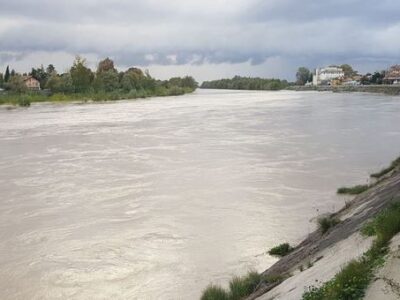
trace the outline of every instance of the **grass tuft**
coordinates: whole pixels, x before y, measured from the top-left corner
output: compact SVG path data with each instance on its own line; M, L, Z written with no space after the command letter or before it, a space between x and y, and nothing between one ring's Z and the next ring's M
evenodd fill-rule
M209 285L203 292L202 297L201 295L201 300L229 300L229 295L224 289L219 286L213 285Z
M322 217L318 219L318 226L319 228L322 232L324 234L331 228L337 225L340 221L339 219L332 217Z
M233 300L238 300L243 298L249 295L254 292L259 283L262 281L262 275L254 271L249 273L245 276L239 277L237 276L232 279L229 284L230 290L230 294L229 292L230 298L228 299Z
M371 174L370 177L378 179L387 174L393 170L398 166L400 166L400 157L399 157L393 161L389 167L385 168L378 172Z
M362 193L369 189L371 187L368 185L357 185L353 187L342 187L337 190L337 193L340 194L357 195Z
M233 277L229 283L229 290L226 290L219 286L214 285L210 285L204 290L202 295L201 300L238 300L243 299L253 293L256 289L261 283L274 283L283 281L288 276L274 275L264 276L254 271L250 271L247 275L241 276L237 276Z
M294 250L293 246L292 248L288 243L284 243L272 248L268 251L269 255L281 257L285 256Z

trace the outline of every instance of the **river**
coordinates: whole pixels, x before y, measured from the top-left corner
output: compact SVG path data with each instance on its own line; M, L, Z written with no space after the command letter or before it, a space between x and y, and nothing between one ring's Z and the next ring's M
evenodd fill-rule
M282 242L296 243L315 228L314 218L319 214L336 210L344 205L346 198L335 196L338 186L368 182L368 174L383 167L400 154L400 98L360 93L340 94L325 92L281 92L199 90L192 95L92 104L39 104L12 110L0 109L0 299L197 299L209 282L226 285L231 276L243 274L252 269L262 271L277 260L264 253L271 247Z

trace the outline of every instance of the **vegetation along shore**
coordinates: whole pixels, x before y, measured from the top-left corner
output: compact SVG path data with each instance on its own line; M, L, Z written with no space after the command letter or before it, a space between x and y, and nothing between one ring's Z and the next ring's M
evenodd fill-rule
M400 65L395 65L385 70L372 73L361 74L348 64L332 65L322 68L317 68L313 73L307 68L301 67L296 71L296 82L288 82L287 80L259 78L260 77L246 77L236 76L230 79L222 79L202 82L201 88L208 89L223 89L246 90L282 90L305 91L321 91L344 92L357 92L380 93L391 95L400 95Z
M258 300L277 299L328 300L341 299L400 299L400 270L398 266L400 254L400 157L387 167L371 175L371 184L362 187L346 188L339 189L337 193L345 193L356 196L348 201L342 209L335 213L321 216L317 220L317 229L298 245L293 247L285 242L269 250L267 254L282 257L279 261L262 273L252 271L243 277L235 277L231 280L227 289L212 284L203 291L202 300L260 299Z
M114 63L111 59L107 58L99 62L97 69L94 73L88 66L85 59L77 56L68 72L60 74L56 71L55 67L51 64L45 69L42 65L40 68L33 68L29 74L19 74L7 67L4 75L0 73L0 104L8 104L24 106L29 106L31 102L62 101L99 101L144 98L154 96L165 96L180 95L192 92L196 89L198 85L194 78L189 76L183 77L175 77L168 80L157 80L151 76L147 71L143 72L141 69L133 67L125 71L119 71L114 67Z

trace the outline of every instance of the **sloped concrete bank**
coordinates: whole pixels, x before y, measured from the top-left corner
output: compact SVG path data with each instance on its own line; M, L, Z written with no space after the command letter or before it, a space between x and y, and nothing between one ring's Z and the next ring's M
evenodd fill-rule
M380 93L390 95L400 95L400 85L370 85L348 86L343 85L341 86L316 86L318 87L312 86L295 86L287 87L286 90L303 91L322 91L343 92L355 92L376 93Z
M319 230L312 233L289 254L281 259L262 274L266 276L278 276L286 275L287 279L280 283L261 284L254 293L246 299L252 300L257 299L261 300L278 299L300 299L305 289L309 286L319 284L329 280L344 266L353 259L361 256L371 245L373 238L367 238L360 235L359 231L365 223L391 204L392 202L400 200L400 171L397 167L367 191L354 198L349 205L332 215L341 220L340 223L324 234ZM390 283L396 288L398 272L393 278L382 282L375 281L367 292L367 296L371 294L373 298L367 299L377 299L375 294L381 290L381 285ZM398 255L393 254L393 258L387 260L385 267L391 275L392 264L399 264ZM376 288L372 289L374 284L382 284Z

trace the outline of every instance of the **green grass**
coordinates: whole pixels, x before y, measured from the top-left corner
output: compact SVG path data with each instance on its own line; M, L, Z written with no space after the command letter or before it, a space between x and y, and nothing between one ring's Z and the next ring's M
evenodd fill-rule
M345 267L331 280L319 287L311 286L304 292L302 300L334 300L338 299L355 300L363 298L366 290L374 275L374 271L383 264L385 255L388 250L388 245L393 236L400 232L400 201L397 201L364 226L362 232L367 235L375 235L376 237L370 249L359 259L353 260Z
M272 248L267 252L271 255L274 256L282 257L288 254L294 250L293 246L292 248L288 243L284 243Z
M250 271L247 275L241 276L236 276L231 279L229 283L229 290L226 290L219 286L211 284L204 290L200 300L238 300L243 299L253 293L256 289L262 282L267 283L273 283L282 281L286 278L283 276L264 276L254 271Z
M337 190L337 193L340 194L357 195L362 193L369 189L371 187L368 185L357 185L353 187L342 187Z
M229 300L229 294L222 288L218 286L214 285L209 285L205 290L202 295L201 298L201 300Z
M330 216L328 217L322 217L318 219L318 227L324 235L330 228L331 228L337 225L337 224L341 221L336 218Z
M230 291L229 294L229 299L232 300L238 300L243 298L253 293L262 280L262 275L254 271L249 273L245 276L239 277L235 277L230 281L229 286Z
M378 172L371 174L370 177L378 179L387 174L393 170L398 166L400 166L400 157L399 157L391 163L389 167L383 169Z

